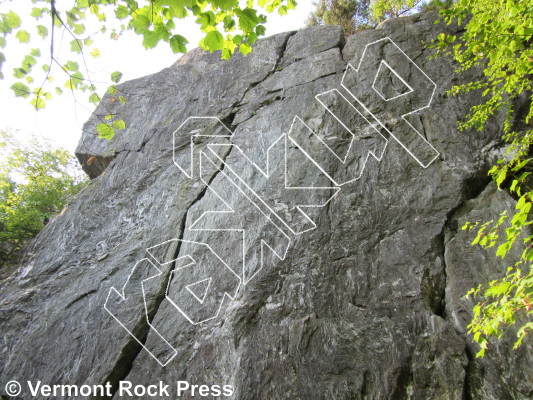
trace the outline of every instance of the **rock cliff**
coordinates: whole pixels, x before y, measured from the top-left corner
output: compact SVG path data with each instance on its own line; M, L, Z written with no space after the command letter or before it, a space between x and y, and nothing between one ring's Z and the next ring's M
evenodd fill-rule
M76 155L93 182L36 238L29 260L0 285L0 392L6 399L5 384L12 380L62 384L95 385L110 382L115 400L119 381L148 385L156 382L231 385L234 399L523 399L533 397L531 346L512 353L508 339L495 346L484 360L475 360L476 348L465 335L473 304L463 296L469 288L503 274L506 265L485 251L469 246L472 237L460 229L465 221L486 220L513 206L514 200L491 184L486 171L497 156L503 118L493 118L483 132L457 132L456 123L478 99L478 94L450 98L448 88L473 76L456 74L449 58L431 59L432 52L423 45L443 30L457 33L457 28L433 25L435 14L423 14L389 21L345 39L339 27L327 26L276 35L259 41L252 55L227 60L195 50L159 73L119 85L127 104L105 98L86 125ZM112 112L126 121L127 129L110 141L99 139L93 132L101 116ZM20 399L32 398L24 384ZM119 398L151 398L143 395ZM180 398L193 398L189 391Z

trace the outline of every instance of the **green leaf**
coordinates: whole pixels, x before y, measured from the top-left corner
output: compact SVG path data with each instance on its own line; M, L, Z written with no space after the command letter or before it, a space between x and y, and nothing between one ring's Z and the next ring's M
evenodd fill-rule
M500 257L504 258L506 254L510 248L511 247L511 243L509 242L503 242L498 248L496 252L496 256L500 256Z
M6 26L11 29L15 29L19 28L21 24L21 20L19 16L15 12L11 11L7 13L2 15L2 19Z
M222 51L222 57L220 57L224 60L229 60L231 57L233 52L228 48L224 48Z
M113 127L118 130L124 130L126 127L126 125L124 121L122 120L117 120L113 122Z
M214 0L214 5L222 10L228 11L234 9L232 8L238 7L239 4L238 0Z
M41 17L43 17L42 16L46 9L43 8L39 8L36 7L32 8L31 16L37 19Z
M265 35L266 31L266 27L263 25L258 25L255 29L257 36L261 36Z
M239 51L245 56L251 52L252 51L252 47L247 43L241 43L239 47Z
M253 9L249 8L245 8L245 9L241 11L238 15L239 19L239 27L245 31L252 31L255 27L260 21L260 19L257 15L257 11Z
M206 37L205 37L203 42L206 48L212 52L218 50L222 50L224 46L225 41L223 35L219 32L216 30L207 33Z
M152 31L145 31L143 34L143 41L142 43L145 48L148 49L156 47L158 43L161 38L161 36L158 32Z
M191 7L191 10L194 16L199 16L201 14L201 10L199 6L197 5L193 5L195 6Z
M123 19L128 17L129 15L129 10L126 6L122 5L118 5L115 10L115 14L118 19Z
M27 70L29 71L37 62L35 58L36 57L34 57L30 55L26 55L23 60L22 63L22 67Z
M513 170L516 171L517 171L525 167L531 160L532 159L525 159L523 160L522 160L513 167Z
M42 25L37 25L36 27L38 35L42 37L42 38L46 38L48 35L48 28Z
M107 139L109 140L113 138L115 134L115 131L113 127L108 124L104 123L101 123L96 126L96 129L98 133L98 137L101 138Z
M82 24L74 24L74 28L73 30L74 34L79 35L83 34L85 31L85 26Z
M0 36L0 48L3 48L1 49L5 48L6 44L5 38L2 36Z
M143 30L147 29L150 25L151 23L147 16L141 14L137 14L131 21L131 25L134 29L136 34L142 33Z
M89 97L89 102L90 102L96 105L101 101L100 97L95 93L92 93Z
M118 92L117 88L113 85L107 88L109 89L106 90L106 94L113 95L117 93Z
M81 83L82 83L84 78L82 74L78 71L71 75L71 78L67 80L64 86L68 89L73 90L78 88Z
M40 96L39 97L33 98L30 102L31 105L37 110L44 109L46 104L44 98Z
M172 31L176 26L174 20L170 19L172 20L168 20L164 25L165 29L164 30L168 32Z
M29 72L29 71L23 68L14 68L13 71L13 76L16 78L21 79L25 77Z
M80 40L76 39L75 39L70 42L71 47L71 51L76 53L81 54L83 45Z
M125 0L125 2L130 10L133 12L139 9L137 2L134 0Z
M99 5L94 2L88 2L93 4L90 4L89 9L92 14L97 15L99 14Z
M77 62L69 60L64 66L65 68L66 69L72 72L74 72L78 70L79 69L79 65Z
M111 78L112 82L117 83L121 80L123 74L119 71L116 71L111 74Z
M533 35L533 27L524 27L523 34L523 35L528 36Z
M161 0L161 5L166 6L168 6L172 16L173 16L179 19L185 18L187 15L187 10L186 10L184 1L180 0Z
M487 290L488 294L495 296L504 294L509 288L511 284L509 282L503 281L505 282L502 282L497 285L493 286L489 289Z
M90 52L90 55L95 58L100 57L101 54L100 53L99 49L95 48Z
M229 15L225 17L224 16L223 23L225 32L226 31L230 31L234 30L236 23L234 19L230 16Z
M27 31L23 30L19 30L16 35L16 37L19 41L21 43L28 43L30 39L30 35Z
M207 31L207 28L216 26L216 17L214 13L210 11L209 12L201 13L199 17L196 21L196 23L200 25L200 29L203 31Z
M41 56L41 52L40 49L36 48L35 48L31 49L31 50L30 54L35 57L39 57Z
M20 82L18 82L10 86L10 88L14 91L16 97L21 97L26 98L30 95L30 91L29 87L24 84Z
M252 30L247 36L247 42L252 45L256 42L258 38L256 34Z
M186 53L187 51L186 44L188 43L187 39L180 35L176 35L172 36L169 43L170 43L171 48L174 53Z

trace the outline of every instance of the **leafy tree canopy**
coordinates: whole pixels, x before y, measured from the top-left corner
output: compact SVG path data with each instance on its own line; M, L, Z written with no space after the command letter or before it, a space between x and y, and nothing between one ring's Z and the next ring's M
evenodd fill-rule
M441 52L451 54L458 63L460 72L475 68L483 71L482 79L453 87L451 92L455 94L478 91L481 97L481 103L473 107L469 115L460 124L461 129L475 128L482 131L489 119L499 113L504 112L506 116L502 139L507 147L507 154L489 172L499 187L507 189L518 201L513 215L502 214L498 220L479 224L466 224L463 229L474 229L478 232L473 244L496 249L496 255L506 260L511 248L519 245L524 249L520 260L509 267L505 277L474 289L469 293L481 299L474 309L474 318L468 329L480 346L479 356L483 356L488 346L490 337L501 337L508 326L517 323L519 328L515 347L520 345L528 333L533 332L533 275L531 269L533 258L533 237L531 233L531 212L533 197L531 174L531 151L533 135L533 80L533 0L459 0L449 8L439 13L446 23L456 22L464 25L465 31L463 35L457 36L440 33L436 47ZM527 98L526 109L514 109L518 98Z
M345 35L350 35L361 29L367 28L370 23L369 19L370 15L369 12L370 0L319 0L316 4L316 9L309 17L307 21L307 26L322 25L322 24L331 25L339 25L343 28Z
M109 35L112 40L118 40L125 31L132 31L142 38L142 46L148 49L164 42L175 53L185 53L188 39L180 34L179 20L192 16L204 35L199 45L210 52L220 50L223 59L228 59L237 51L245 55L249 53L257 39L265 33L266 16L258 12L261 8L269 12L277 11L281 16L296 7L296 0L98 0L77 0L70 2L51 0L17 0L17 6L22 2L27 2L27 15L14 12L11 0L0 1L0 80L5 77L2 65L10 54L6 47L9 42L36 45L21 60L20 65L14 69L9 79L14 83L10 86L16 96L27 98L36 109L44 108L48 100L66 90L87 92L90 103L98 104L101 100L95 84L91 79L88 66L89 59L100 57L100 52L95 45L99 34ZM104 121L98 134L111 139L116 130L125 128L122 120L112 123ZM116 85L123 75L117 70L111 74L110 79ZM62 42L63 37L68 39L68 50ZM62 80L54 79L58 71L63 76ZM112 85L108 91L116 94L116 88Z
M455 0L430 0L429 2L425 2L421 4L419 8L421 12L434 12L451 7L453 5L454 1Z
M67 202L87 184L87 180L85 176L80 170L75 158L65 149L54 149L34 138L25 144L15 139L13 134L0 131L0 242L2 246L0 253L0 263L4 261L28 239L34 237L44 226L48 219L63 209Z
M350 35L360 30L369 28L379 22L389 18L396 18L409 13L423 5L422 11L438 9L450 4L452 0L431 0L428 5L424 0L320 0L316 3L316 9L309 17L306 25L311 26L325 24L342 26L346 35Z
M397 18L408 13L414 9L422 3L422 0L374 0L371 4L370 10L373 17L375 21L381 21L390 18Z

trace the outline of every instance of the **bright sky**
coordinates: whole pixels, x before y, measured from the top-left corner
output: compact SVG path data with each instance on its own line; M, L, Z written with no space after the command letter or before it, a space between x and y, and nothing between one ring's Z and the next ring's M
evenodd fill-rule
M34 34L29 46L23 47L12 37L12 45L3 50L7 59L2 68L5 78L0 83L0 130L10 129L19 131L20 136L32 134L51 140L55 146L61 146L73 151L80 137L82 125L89 117L94 106L87 102L87 93L76 93L76 102L67 90L60 96L56 96L46 104L46 108L37 112L31 106L28 99L16 98L10 87L13 82L12 75L13 68L19 66L23 54L27 54L29 48L39 47L44 58L48 54L49 42L36 39ZM164 43L151 50L144 50L141 44L142 38L130 33L115 41L109 39L95 40L96 46L101 51L101 57L97 58L87 57L88 68L94 80L108 80L111 73L118 70L123 73L122 82L157 72L171 65L179 56L172 53L169 47ZM277 33L302 28L308 15L314 8L312 0L298 0L298 7L282 17L275 13L268 15L267 36ZM14 11L27 20L31 20L29 13L33 4L28 0L0 2L0 12ZM198 26L191 21L183 21L180 33L189 39L189 49L196 48L201 36ZM62 87L66 77L57 70L55 74ZM67 46L70 39L65 38L61 46ZM69 50L61 53L68 57ZM53 91L54 84L48 90Z

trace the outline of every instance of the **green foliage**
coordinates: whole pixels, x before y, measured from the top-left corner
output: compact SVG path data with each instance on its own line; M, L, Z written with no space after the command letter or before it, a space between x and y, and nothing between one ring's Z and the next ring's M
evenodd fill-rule
M371 3L370 12L372 16L375 21L382 21L389 18L397 18L408 13L416 8L423 0L376 0Z
M488 346L487 336L495 336L502 339L504 327L516 323L518 316L527 313L531 317L533 307L532 300L533 275L531 271L524 273L520 268L509 268L505 277L500 280L496 280L489 283L486 288L481 286L470 291L468 295L481 296L488 300L486 303L478 303L474 308L475 319L469 326L469 331L480 346L477 357L483 357ZM517 337L513 349L519 348L528 332L533 331L533 323L530 319L524 323L517 332Z
M533 136L533 104L531 95L533 87L531 76L533 72L533 0L459 0L449 8L440 12L441 18L449 24L455 21L464 25L465 31L462 36L440 34L434 47L441 53L450 54L459 64L458 73L474 68L483 70L483 77L476 81L453 87L451 93L456 94L476 91L480 93L481 104L472 107L468 116L459 125L461 130L472 128L482 131L489 118L501 112L505 112L505 121L502 139L507 145L506 155L489 172L499 188L506 188L518 201L513 215L502 214L498 221L490 221L481 225L468 224L463 228L478 230L473 245L496 249L496 255L505 259L512 248L519 245L524 247L521 258L517 263L509 268L505 277L474 289L469 293L482 297L474 310L474 317L468 328L474 339L481 347L478 356L483 356L488 345L488 338L492 336L501 337L505 328L516 323L520 324L515 347L519 346L527 334L533 331L532 315L533 283L531 272L533 257L533 237L531 233L531 206L533 199L529 169L531 164L530 154ZM528 97L527 110L515 110L514 105L518 97Z
M315 3L316 9L309 16L306 25L311 26L326 24L342 26L345 34L350 35L358 31L371 28L378 22L391 18L396 18L416 10L423 11L433 11L442 9L451 5L454 0L432 0L428 3L423 0L319 0Z
M469 332L480 346L477 356L483 357L488 346L488 337L493 336L502 338L506 327L513 325L522 317L522 324L517 333L514 349L519 348L527 334L533 331L533 323L530 319L533 315L533 274L530 266L533 261L533 249L531 245L532 235L524 236L525 227L530 226L533 222L526 220L531 208L531 202L527 205L517 204L515 215L510 220L506 212L502 213L497 221L490 221L481 225L468 223L463 226L463 230L477 229L477 235L471 245L479 245L485 248L495 247L497 256L505 259L516 241L525 244L520 260L507 269L506 275L502 278L470 290L467 295L483 299L474 306L474 317L468 327Z
M0 1L0 49L5 49L8 42L27 43L37 40L46 40L46 44L38 43L40 48L51 49L42 56L38 50L24 56L20 66L14 69L12 89L17 97L28 98L36 109L44 108L54 94L60 95L65 90L87 92L90 102L96 104L101 101L95 83L91 80L87 57L98 58L101 52L95 47L93 39L99 34L109 35L112 40L118 40L125 31L133 31L142 38L142 46L148 49L165 42L173 53L185 53L188 40L178 32L178 20L189 17L194 19L205 36L198 44L206 50L212 51L221 50L222 59L228 59L238 51L244 55L248 54L259 37L265 34L266 16L258 13L258 6L270 13L276 11L282 15L296 7L296 0L115 0L75 0L71 2L59 2L55 0L18 0L28 2L27 15L19 15L8 7L12 0ZM112 123L100 120L109 127L103 134L98 130L100 137L112 138L116 130ZM63 36L69 38L68 57L60 57L61 40ZM7 55L0 51L0 79L4 79L2 68ZM58 71L67 76L62 86L53 74ZM37 67L45 72L44 78L36 83ZM117 84L121 74L115 71L109 79Z
M370 0L318 0L315 11L309 15L307 22L307 26L312 26L325 24L328 25L339 25L343 28L345 35L350 35L360 30L368 28L370 24L369 17L369 12Z
M428 2L421 5L420 10L422 12L434 12L451 7L453 3L453 0L432 0Z
M80 173L75 158L67 151L63 149L53 149L34 139L25 145L15 139L13 135L0 131L0 242L4 251L0 250L0 263L6 261L12 253L20 248L24 241L35 236L44 226L48 219L60 211L73 196L86 186L87 180L84 175Z

